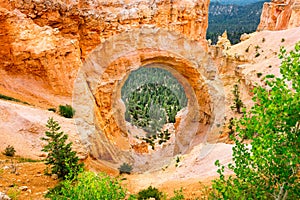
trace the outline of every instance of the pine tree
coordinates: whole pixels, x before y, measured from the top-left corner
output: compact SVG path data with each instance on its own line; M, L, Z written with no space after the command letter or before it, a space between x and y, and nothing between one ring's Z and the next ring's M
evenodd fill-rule
M60 131L60 125L53 118L49 118L47 122L46 126L48 130L45 133L46 137L40 138L49 143L43 147L42 151L48 152L46 160L46 164L51 166L51 174L57 174L59 178L66 179L71 179L76 178L78 174L83 170L83 163L78 164L79 159L76 154L76 152L72 151L72 143L65 144L69 136L63 133L65 132Z

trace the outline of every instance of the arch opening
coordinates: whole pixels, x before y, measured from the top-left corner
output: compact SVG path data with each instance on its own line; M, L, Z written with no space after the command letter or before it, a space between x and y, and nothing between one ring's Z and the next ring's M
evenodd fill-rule
M188 109L193 109L188 106L188 102L195 102L196 99L192 89L189 85L186 79L174 71L174 69L172 74L172 68L162 64L152 63L131 72L120 85L121 91L121 100L124 105L126 110L121 112L124 116L126 125L127 136L128 135L131 147L138 153L148 153L152 150L157 150L157 145L160 150L165 143L175 145L176 137L180 124L181 120ZM189 98L187 98L186 93L188 94Z
M187 106L187 100L184 89L175 77L168 71L154 65L151 67L146 67L144 66L130 73L121 90L121 98L125 104L126 109L125 116L125 121L145 131L150 136L161 132L164 125L168 123L175 123L175 117L179 111Z

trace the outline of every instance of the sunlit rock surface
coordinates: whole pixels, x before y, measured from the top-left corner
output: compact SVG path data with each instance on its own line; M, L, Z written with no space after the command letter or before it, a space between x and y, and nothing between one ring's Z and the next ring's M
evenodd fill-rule
M271 2L266 2L264 5L261 17L261 20L259 25L257 29L258 31L265 30L282 30L291 28L298 27L300 26L300 1L298 0L271 0Z

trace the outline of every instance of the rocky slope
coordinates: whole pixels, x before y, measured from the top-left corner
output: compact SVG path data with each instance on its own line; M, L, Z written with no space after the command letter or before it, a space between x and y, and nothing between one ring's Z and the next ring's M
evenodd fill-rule
M72 119L67 119L57 115L50 111L47 111L28 106L18 104L7 101L0 100L0 113L1 111L0 120L0 140L2 145L0 147L0 153L9 145L14 146L18 155L34 159L40 159L45 157L45 153L41 152L42 146L44 143L39 139L45 135L46 125L48 118L52 117L62 125L61 130L65 133L69 135L69 140L73 142L73 147L78 153L81 159L86 159L88 155L86 148L81 144L81 140L76 133L76 127Z

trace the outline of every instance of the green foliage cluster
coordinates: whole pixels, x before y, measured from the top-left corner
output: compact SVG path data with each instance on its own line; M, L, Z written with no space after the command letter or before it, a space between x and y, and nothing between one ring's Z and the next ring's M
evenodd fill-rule
M47 110L55 113L56 112L56 108L50 108Z
M42 160L37 160L29 158L20 157L16 159L18 160L18 162L22 163L29 162L33 163L38 162L42 162Z
M245 50L246 54L247 53L249 52L250 44Z
M166 70L159 68L141 68L135 71L130 74L122 89L122 99L125 103L126 107L125 120L143 129L147 132L153 134L160 133L164 124L169 123L174 123L177 112L187 105L187 99L183 87L171 73Z
M256 52L255 57L256 58L260 56L260 53L258 52Z
M232 90L234 97L234 101L232 106L231 107L232 110L236 109L237 114L238 113L242 113L242 109L244 106L244 105L240 97L239 86L240 85L236 84L234 86L233 92Z
M132 165L131 165L127 163L123 163L118 169L119 169L119 173L121 174L125 173L126 174L130 174L133 168Z
M174 190L174 196L169 199L171 200L184 200L185 198L183 193L182 188L179 190Z
M18 200L21 193L21 192L18 188L18 186L14 185L14 186L8 189L7 194L10 198L12 200Z
M179 101L169 88L158 84L152 83L148 83L139 88L130 95L128 102L128 109L126 113L125 112L126 119L130 118L129 121L133 124L144 129L145 131L155 133L159 132L165 123L174 123L177 112L182 108L179 103Z
M101 173L97 175L92 172L84 172L78 175L77 180L65 180L61 182L45 196L53 200L118 200L125 199L126 195L126 191L121 185L119 180L112 178L105 174Z
M222 35L222 34L226 29L228 37L232 44L240 43L240 36L244 33L250 33L255 32L260 21L260 17L263 6L264 1L256 2L252 4L244 5L225 5L219 2L210 2L208 24L209 22L207 33L207 39L211 39L214 45L218 40L218 36Z
M12 101L25 104L28 105L29 105L29 103L22 101L18 99L15 99L15 98L0 94L0 99L9 100L7 101Z
M67 118L72 118L74 116L75 112L75 110L70 105L66 104L67 105L59 105L59 114L64 117Z
M138 136L137 139L139 139L143 140L151 146L154 151L155 147L155 143L158 143L160 145L166 142L170 139L171 133L169 133L168 129L164 131L159 132L161 133L155 134L147 134L147 137L139 138Z
M42 151L47 152L48 154L45 160L47 165L51 166L51 174L57 174L59 178L64 179L71 179L75 178L79 173L83 171L83 163L78 164L79 159L76 154L76 152L72 151L72 143L65 144L69 136L63 133L65 132L60 131L60 127L57 121L56 122L53 118L49 118L46 126L48 130L45 133L46 137L40 138L48 143L43 147Z
M7 156L12 157L14 156L16 151L14 147L10 145L8 145L5 149L3 153L2 151L3 155Z
M230 118L228 126L229 131L228 135L229 133L229 136L233 135L235 131L234 128L234 118Z
M180 156L177 156L175 162L176 160L175 167L178 167L180 163L181 159Z
M262 75L262 73L260 71L258 74L257 72L257 76L259 79Z
M61 132L59 124L51 118L48 119L46 127L49 129L45 132L46 136L41 139L49 143L41 150L49 153L46 159L46 164L52 165L52 172L58 175L63 180L54 188L49 190L45 197L54 200L74 200L99 199L116 200L127 199L129 200L154 198L158 200L162 199L166 199L166 195L158 190L159 189L150 186L146 189L139 192L138 195L134 195L126 196L126 189L123 188L119 179L109 177L108 175L101 173L97 175L91 172L83 172L83 165L78 163L78 158L71 148L71 143L65 144L68 136ZM119 167L120 173L130 173L133 167L125 162ZM182 190L174 191L175 196L170 199L178 200L184 199Z
M74 151L72 151L72 143L65 144L69 136L60 131L60 126L53 118L49 118L46 125L48 129L46 132L46 137L40 138L48 143L41 151L48 152L46 160L46 164L51 165L51 173L56 174L63 180L54 188L49 190L49 192L44 196L53 200L75 200L98 199L116 200L125 199L126 195L126 190L121 185L119 180L102 173L97 175L91 172L83 172L83 164L78 162L79 160ZM133 199L131 196L127 199Z
M282 60L280 71L283 78L277 78L273 75L266 75L265 80L268 87L264 88L259 86L254 89L254 95L253 99L255 104L247 114L246 112L241 119L237 120L236 129L239 138L247 137L252 140L250 145L243 143L242 140L234 139L236 144L233 149L233 164L229 164L228 168L234 171L235 175L225 178L224 174L225 166L222 166L217 160L215 164L219 167L218 171L220 178L214 181L213 187L214 191L210 196L214 199L274 199L278 200L285 199L300 199L300 182L299 178L300 168L300 97L300 42L296 44L295 49L288 54L284 48L281 49L280 57Z
M146 189L144 189L139 192L137 198L139 200L145 200L150 198L154 198L155 200L159 200L164 199L165 195L160 191L156 188L151 186L150 186Z
M163 200L167 199L174 200L183 200L185 199L182 188L178 190L174 190L174 196L169 198L166 197L168 196L164 193L160 191L157 188L150 186L146 189L140 190L136 197L136 199L140 200L144 200L148 199L153 198L156 200Z
M261 47L257 45L256 47L255 45L255 49L256 55L255 53L255 58L259 57L261 55L259 51L259 50Z

